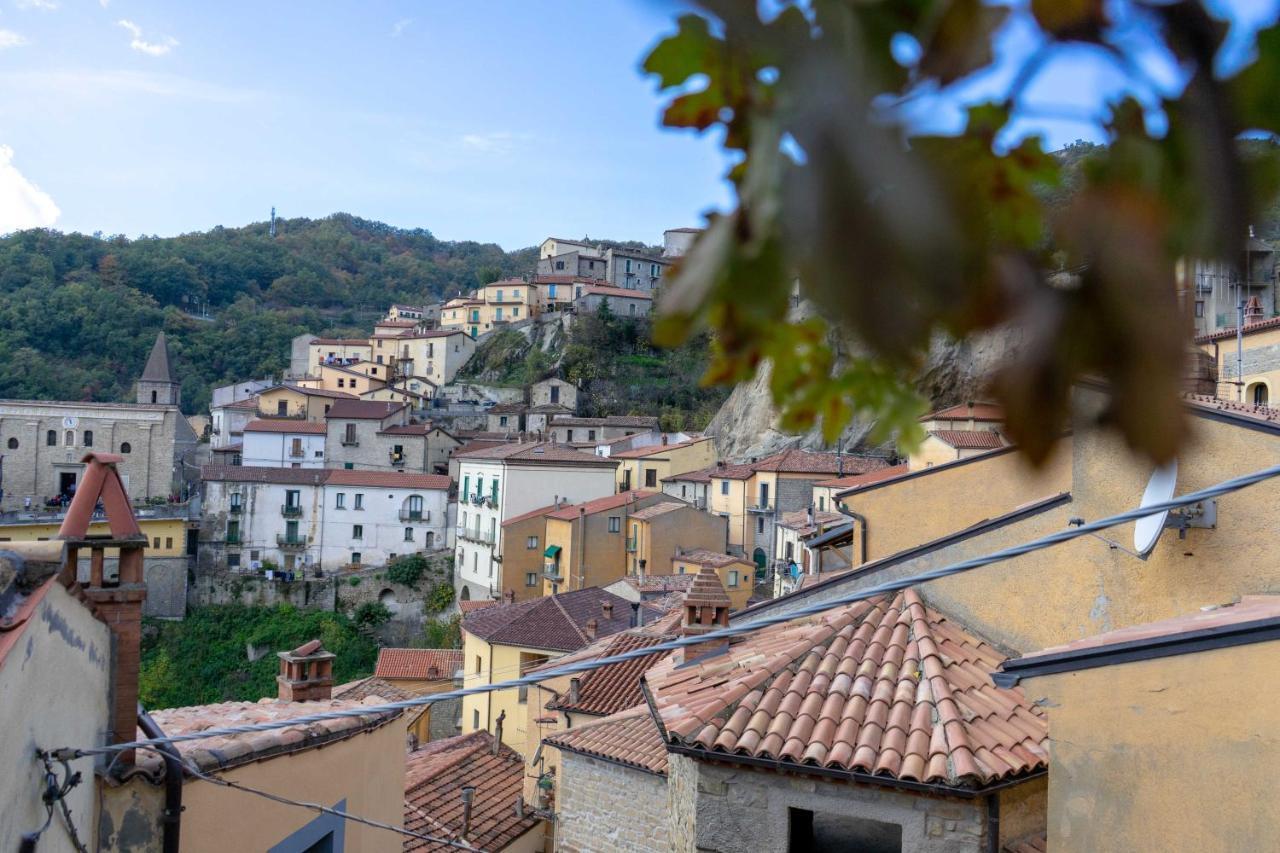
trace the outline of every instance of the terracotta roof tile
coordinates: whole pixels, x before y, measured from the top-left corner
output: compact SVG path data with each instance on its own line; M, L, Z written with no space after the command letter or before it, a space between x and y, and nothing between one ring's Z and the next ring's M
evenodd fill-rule
M904 463L883 468L867 473L850 475L817 482L814 486L842 489L851 489L868 484L892 479L907 473L911 470L908 464Z
M997 404L986 402L976 402L971 405L966 403L935 411L918 418L920 422L927 422L933 420L953 420L972 419L976 421L1001 422L1005 421L1005 414L1003 408Z
M465 615L462 626L464 630L491 643L557 651L574 651L592 642L586 631L588 620L596 619L598 638L630 628L631 603L602 589L593 587L509 604L499 604ZM605 619L603 606L606 602L612 605L613 618Z
M205 481L242 482L313 485L322 485L330 472L324 469L284 468L249 466L208 465L201 467L201 478Z
M560 749L575 753L604 759L659 775L667 775L667 750L648 707L641 705L592 723L546 737L542 742Z
M332 689L333 699L353 700L377 697L392 702L402 701L410 699L415 695L395 686L388 682L375 676L371 676L336 686Z
M501 744L494 755L492 736L485 730L429 743L408 755L406 760L404 828L411 831L459 840L462 826L461 789L468 785L475 787L467 842L480 850L500 850L537 826L540 820L534 816L516 817L515 803L523 788L523 769L521 756L509 747ZM404 850L450 851L454 849L444 844L411 839L405 842Z
M795 531L803 538L832 524L845 522L849 519L840 513L827 511L814 511L813 516L813 522L810 523L808 510L798 510L781 513L779 525Z
M640 448L612 453L611 458L629 459L636 458L643 458L676 449L685 448L701 442L711 441L710 437L702 437L679 442L665 444L661 443L646 446Z
M356 396L348 393L304 386L292 383L281 383L283 384L266 389L260 393L264 394L277 389L282 388L309 396L333 399L344 399L355 400Z
M559 504L553 504L534 509L516 516L507 519L501 522L503 527L510 526L533 518L545 516L556 510Z
M466 616L467 614L499 604L499 602L495 601L467 600L461 600L457 602L460 613Z
M580 514L590 515L620 508L627 504L646 498L657 497L661 493L639 490L633 490L595 499L578 504L571 504L548 514L548 518L568 521L572 521L578 518Z
M632 707L644 701L639 677L666 656L668 652L658 652L587 672L581 675L578 702L571 702L567 692L561 698L546 704L548 709L600 716L607 716ZM672 637L641 630L630 630L611 636L602 644L591 644L595 652L587 657L579 653L573 656L575 660L585 658L606 657L652 646ZM551 665L561 665L570 662L562 658L555 661Z
M379 652L375 669L375 676L382 679L433 680L451 680L457 671L463 668L463 654L461 650L448 649L383 648Z
M689 666L677 666L672 658L657 665L644 676L653 704L670 741L700 749L955 787L975 787L1047 767L1047 723L1041 709L1026 699L1021 690L996 688L990 678L1005 656L925 605L913 589L757 631L720 654Z
M339 338L315 338L310 341L310 345L331 345L354 346L369 346L368 340L360 338L349 338L345 339Z
M732 604L719 577L714 570L708 566L704 566L695 576L693 581L688 590L683 597L683 605L688 606L707 606L723 608L729 608Z
M1230 413L1235 415L1272 423L1280 423L1280 409L1272 407L1259 407L1220 399L1203 395L1185 395L1184 399L1192 406L1201 409L1211 409Z
M652 301L652 293L609 286L595 285L583 285L582 296L594 295L609 298L627 298Z
M1256 332L1280 327L1280 316L1245 324L1243 331L1244 336L1248 336ZM1194 339L1197 344L1206 343L1236 337L1237 333L1236 327L1234 326L1198 336Z
M674 499L667 501L662 501L636 510L630 514L630 519L649 520L682 509L693 509L687 504Z
M248 422L244 428L244 432L307 434L315 434L322 435L326 434L327 429L325 424L307 421L283 419L276 420L266 419L259 419Z
M1000 434L992 430L937 430L929 432L929 435L937 438L952 447L958 449L996 449L1004 447L1005 443Z
M863 456L810 451L793 448L765 458L751 465L753 471L760 471L786 473L808 473L838 475L843 470L844 474L864 473L887 467L888 461L880 457Z
M745 563L749 562L747 558L704 549L692 549L678 553L673 556L673 561L683 561L703 566L719 568L736 563Z

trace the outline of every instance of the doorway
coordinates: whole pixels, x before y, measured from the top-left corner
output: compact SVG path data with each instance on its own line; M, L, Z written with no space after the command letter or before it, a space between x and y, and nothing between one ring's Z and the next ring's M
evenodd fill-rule
M77 476L75 472L59 472L59 496L64 495L68 497L74 496L76 485L76 478Z

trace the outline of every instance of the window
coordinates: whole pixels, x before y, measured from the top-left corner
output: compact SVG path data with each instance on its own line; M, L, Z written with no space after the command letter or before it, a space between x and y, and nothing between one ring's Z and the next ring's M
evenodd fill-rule
M480 674L482 670L482 658L478 654L475 658L475 667L474 671L476 674Z
M728 587L737 587L739 582L739 572L736 570L730 570L728 573Z
M818 507L819 511L825 511L825 496L819 496L818 503Z
M337 381L338 388L342 388L345 387L345 381L344 379L340 377Z
M526 549L531 550L537 550L539 543L539 536L528 536L526 542Z
M552 385L550 389L550 402L553 404L558 404L559 400L560 392L559 386Z
M1194 316L1197 318L1204 318L1204 306L1205 304L1203 300L1197 300L1195 303L1195 312Z
M131 444L128 442L123 442L120 446L120 454L127 454L131 453Z
M300 505L300 490L286 490L286 506L293 508L298 508Z
M470 476L466 475L463 479L463 486L461 491L461 495L465 498L470 492Z
M513 306L511 309L512 317L518 317L520 309L519 306Z
M574 430L570 428L566 430L566 441L570 443L574 441Z
M363 525L358 524L352 526L352 539L359 540L363 539Z
M64 430L64 446L69 447L74 446L74 430Z
M538 574L535 572L526 573L526 587L533 587L537 585L538 581Z
M508 417L504 415L499 416L499 425L502 427L506 427L508 424Z
M16 437L12 437L8 440L7 445L8 449L13 450L18 449L19 445L19 441Z
M1261 407L1267 407L1269 399L1268 390L1267 386L1259 382L1253 389L1252 401L1254 406Z
M160 547L160 537L154 537L153 542L153 548L158 550Z
M241 553L230 553L226 555L227 566L230 568L236 568L240 567Z
M608 520L608 531L611 533L616 533L620 532L620 517L616 516L611 516Z
M250 550L250 561L260 561L260 551L256 550Z
M343 444L356 445L356 425L353 423L345 424Z
M632 259L625 259L625 271L628 275L632 273Z
M172 549L173 545L173 541L172 537L166 537L165 544L165 549Z
M479 725L480 717L478 709L473 709L473 730L479 730ZM477 672L479 671L477 668Z
M657 469L646 469L644 475L645 487L648 488L656 487L657 482L656 477Z
M490 500L496 507L499 497L499 483L496 477L491 483L490 494Z
M404 541L409 542L414 541L414 529L411 527L405 527L404 530Z
M55 430L48 430L46 436L46 442L47 446L57 446L57 435Z
M233 512L239 512L242 504L242 495L239 493L232 493L230 496L230 505Z
M152 389L151 394L151 403L156 404L158 400L158 392Z
M658 264L651 264L650 269L650 273L651 277L655 278L659 277L660 273L660 268Z
M363 497L364 497L362 493L356 493L354 496L354 510L363 510Z
M231 520L227 522L227 541L233 543L239 540L240 529L238 520Z
M563 270L565 267L564 261L555 261L555 269L559 270Z
M790 561L794 558L794 543L791 541L786 541L784 545L785 560Z
M352 552L351 557L351 564L358 565L362 564L362 552Z
M720 483L720 491L721 495L729 495L729 482L726 480L722 480Z
M765 520L763 516L759 516L757 519L757 534L764 534Z
M551 299L555 299L557 295L556 290L557 286L553 283L548 286L548 297Z

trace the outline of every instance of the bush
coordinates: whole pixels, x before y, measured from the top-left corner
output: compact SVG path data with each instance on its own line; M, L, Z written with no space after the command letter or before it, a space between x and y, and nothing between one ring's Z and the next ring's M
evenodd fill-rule
M348 584L353 587L360 585L361 579L359 576L349 578Z
M392 614L388 608L379 602L365 602L357 607L353 615L352 619L357 629L367 634L371 634L391 619Z
M456 649L462 647L461 628L461 614L456 614L448 620L428 619L424 624L424 647L431 648Z
M387 577L391 582L411 588L415 588L429 568L425 557L419 554L401 556L390 563L387 568Z
M428 614L438 613L447 609L453 604L455 595L452 583L448 582L439 582L434 585L424 601L423 606L424 612Z

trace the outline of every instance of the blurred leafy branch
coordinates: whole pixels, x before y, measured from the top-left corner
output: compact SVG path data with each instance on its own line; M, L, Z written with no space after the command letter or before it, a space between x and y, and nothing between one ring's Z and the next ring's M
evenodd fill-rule
M819 0L773 4L776 15L761 17L757 3L698 0L699 13L679 17L677 31L656 45L642 65L671 96L664 124L699 131L718 128L735 161L729 175L737 194L737 209L713 218L673 276L654 337L671 345L705 325L716 333L707 382L742 382L767 361L772 367L771 391L787 429L817 426L832 441L855 414L877 420L876 441L895 436L907 447L920 438L917 418L926 407L912 383L933 341L1007 328L1021 340L1018 356L992 377L992 392L1006 408L1007 431L1033 461L1044 460L1067 424L1070 389L1081 376L1099 376L1113 389L1108 419L1134 448L1161 462L1176 453L1185 433L1179 402L1190 326L1178 292L1176 269L1180 258L1236 258L1252 215L1280 188L1280 171L1273 156L1241 158L1236 141L1245 131L1280 132L1280 33L1275 26L1258 34L1256 58L1228 79L1216 71L1227 28L1196 1L1031 0L1029 9L989 5L977 0ZM1059 164L1034 137L1006 146L999 137L1018 113L1020 96L1057 48L1083 44L1124 70L1148 102L1125 96L1099 115L1110 143L1090 157L1064 208L1050 211L1043 197L1060 182ZM1045 42L1025 60L1002 99L970 108L964 131L951 137L913 134L906 104L921 93L940 92L992 64L995 33L1014 14L1031 16ZM1179 94L1166 97L1150 87L1121 24L1146 30L1187 80ZM825 319L787 319L797 296L813 299ZM918 48L913 63L896 60L891 44L906 38ZM852 345L852 354L837 353L827 321Z

